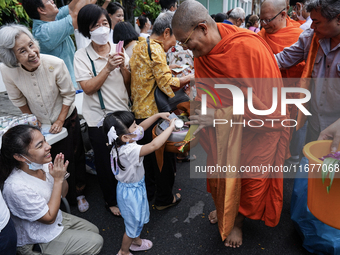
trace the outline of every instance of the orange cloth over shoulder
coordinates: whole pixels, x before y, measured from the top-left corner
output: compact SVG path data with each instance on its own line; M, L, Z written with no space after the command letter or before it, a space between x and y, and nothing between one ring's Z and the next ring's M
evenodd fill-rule
M274 54L281 52L285 47L289 47L298 41L300 35L303 31L301 28L294 26L290 19L286 18L287 23L286 27L282 28L277 32L273 34L266 33L265 29L263 29L257 34L260 36L268 43ZM289 69L281 71L282 78L301 78L302 73L305 65L305 60L297 65Z
M196 88L202 86L206 89L212 91L214 84L221 84L221 78L231 78L230 82L242 90L246 101L251 97L247 93L247 88L252 88L253 108L260 110L270 109L272 105L272 88L277 86L279 95L282 85L281 75L274 56L271 50L264 40L256 34L249 31L225 24L219 23L217 24L222 40L206 55L195 59ZM279 166L283 165L289 140L289 129L281 126L280 121L287 119L287 115L281 115L280 96L278 96L278 106L272 114L265 116L261 116L251 113L245 102L244 122L254 120L253 124L263 121L262 128L243 127L240 164L244 167L253 166L259 167L262 165ZM265 224L272 227L278 224L282 208L283 186L282 174L277 172L274 179L272 173L251 173L243 176L239 212L248 218L265 221ZM207 160L207 166L216 164L218 160L217 142L223 142L224 137L216 137L216 131L214 127L209 127L202 130L200 141L208 155ZM223 109L233 105L232 95L228 89L215 89L221 99L222 106L207 97L207 108ZM198 88L196 100L201 101L201 96L206 93ZM218 215L221 208L218 202L214 199ZM265 121L265 119L276 119L281 120L273 123Z
M301 24L300 25L304 24L306 21L307 20L300 20L296 21Z
M300 22L294 20L289 17L286 18L292 23L292 25L298 28L300 28L301 25Z
M258 33L268 44L272 50L274 54L281 52L285 47L289 47L298 41L300 35L303 31L301 28L294 26L292 21L297 22L293 20L288 18L286 20L286 27L282 28L277 32L273 34L266 33L265 29L263 29ZM282 70L281 71L282 78L301 78L301 76L305 66L305 61L304 61L288 69ZM290 79L288 80L284 80L284 87L295 87L300 86L299 79ZM297 114L297 107L294 105L289 105L290 119L295 119ZM290 93L286 96L289 98L299 98L299 93Z

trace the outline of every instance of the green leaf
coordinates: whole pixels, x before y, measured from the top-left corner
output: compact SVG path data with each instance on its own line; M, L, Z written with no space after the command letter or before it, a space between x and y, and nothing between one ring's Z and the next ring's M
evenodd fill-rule
M329 193L334 179L335 173L336 172L334 168L339 167L339 160L332 158L325 158L323 162L322 169L322 183L324 184L325 179L329 173L330 184L331 185L327 186L327 193Z

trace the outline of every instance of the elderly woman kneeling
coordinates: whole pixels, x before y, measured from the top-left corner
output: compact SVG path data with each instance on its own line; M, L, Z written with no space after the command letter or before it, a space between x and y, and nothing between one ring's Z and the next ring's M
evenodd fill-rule
M61 132L63 127L67 129L68 135L65 139L55 143L51 152L53 159L58 153L62 152L70 163L68 168L71 175L69 179L69 191L67 198L72 205L78 203L79 211L84 212L90 207L84 196L84 191L86 182L85 155L80 126L77 110L74 103L75 97L75 90L72 83L71 77L63 60L50 55L40 54L39 46L27 28L21 25L15 25L13 24L1 27L0 32L0 60L4 65L0 65L0 70L10 99L14 105L18 107L23 113L34 114L41 123L51 125L49 132L55 134Z

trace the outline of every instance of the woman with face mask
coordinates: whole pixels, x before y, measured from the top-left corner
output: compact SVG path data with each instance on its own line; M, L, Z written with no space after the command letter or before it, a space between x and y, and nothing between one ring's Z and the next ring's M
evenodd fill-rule
M27 125L19 125L9 129L2 137L2 144L0 158L0 183L4 184L3 193L3 197L11 212L11 217L14 223L17 234L17 243L19 254L33 254L33 244L38 244L42 254L98 254L102 248L103 242L103 238L99 235L99 231L97 227L91 223L85 220L63 212L59 208L60 206L61 196L65 196L68 188L66 179L68 175L67 170L69 163L61 152L57 155L52 164L51 148L38 128Z
M102 130L102 121L108 112L121 111L129 111L130 79L129 62L129 58L123 49L118 49L118 46L109 42L109 35L111 27L111 23L110 18L106 10L96 5L86 5L79 11L78 18L78 29L84 36L91 39L91 43L85 48L78 50L75 55L74 62L76 81L79 82L84 92L83 105L83 115L89 127L88 131L90 140L95 156L95 165L100 186L102 190L106 204L106 208L115 216L120 216L115 193L117 182L111 170L109 150L106 145L106 137Z
M84 194L86 182L85 155L80 126L77 110L74 103L75 97L75 91L70 74L63 60L51 55L40 54L39 44L25 26L12 24L1 27L0 32L0 61L4 63L0 68L1 73L10 99L14 105L20 109L22 113L34 114L40 123L51 125L49 132L53 134L61 133L63 127L67 129L68 136L60 141L55 143L51 152L53 159L58 153L62 152L69 161L69 171L71 174L69 181L70 186L67 198L70 204L74 205L78 203L78 208L80 212L84 212L89 209L89 204L86 200Z

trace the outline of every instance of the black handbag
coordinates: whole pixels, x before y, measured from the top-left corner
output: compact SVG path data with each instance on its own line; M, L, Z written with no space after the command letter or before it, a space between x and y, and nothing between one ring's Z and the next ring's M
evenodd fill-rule
M173 111L178 108L177 107L178 104L189 101L189 97L182 88L175 92L174 91L175 96L171 98L167 96L164 92L161 91L155 82L156 87L154 92L154 96L157 107L159 112L169 112ZM148 48L148 52L150 60L153 61L151 55L151 51L149 37L147 37L146 42L147 40Z

